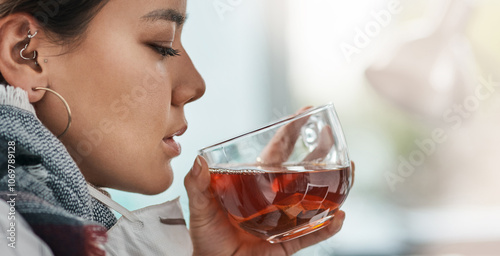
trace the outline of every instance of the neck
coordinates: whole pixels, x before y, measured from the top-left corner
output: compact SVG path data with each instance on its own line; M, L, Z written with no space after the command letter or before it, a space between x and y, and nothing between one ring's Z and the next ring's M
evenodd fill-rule
M13 86L0 84L0 105L8 105L13 106L27 111L37 116L33 106L29 101L28 94L27 92L20 88L14 87Z

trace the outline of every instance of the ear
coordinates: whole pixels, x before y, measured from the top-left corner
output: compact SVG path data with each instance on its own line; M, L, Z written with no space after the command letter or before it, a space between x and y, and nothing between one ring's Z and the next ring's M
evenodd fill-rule
M21 88L28 92L30 102L38 102L43 96L45 91L39 90L35 91L34 88L39 87L46 87L48 80L42 66L40 55L37 49L44 40L45 36L41 28L36 21L31 15L24 13L15 13L0 19L0 72L9 85ZM28 43L28 47L23 52L23 56L30 59L26 60L21 57L20 52L24 48ZM30 39L28 37L28 31L31 31L31 35L37 33L36 36ZM34 55L34 51L37 51L37 58L31 59Z

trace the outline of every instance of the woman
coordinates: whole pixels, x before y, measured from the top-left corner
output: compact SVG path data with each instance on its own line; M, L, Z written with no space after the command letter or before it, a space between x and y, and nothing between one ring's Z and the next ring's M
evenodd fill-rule
M157 194L167 189L172 181L171 160L180 154L180 148L173 138L181 135L187 128L183 110L185 104L195 101L204 94L205 84L184 49L180 41L186 8L186 0L157 0L147 1L119 0L99 1L95 0L77 1L0 0L0 72L3 85L0 89L0 137L3 163L13 163L0 173L2 216L16 216L17 230L12 233L10 219L2 221L2 230L8 230L5 252L15 255L23 250L31 250L29 255L50 255L42 252L58 255L103 255L105 250L112 255L290 255L300 249L326 239L340 230L345 214L340 211L329 226L311 235L280 244L272 244L245 234L232 226L208 191L209 171L203 157L195 159L192 170L185 176L185 184L190 201L190 229L188 234L176 201L130 214L93 187L105 187L146 194ZM119 210L124 216L117 222L107 206Z

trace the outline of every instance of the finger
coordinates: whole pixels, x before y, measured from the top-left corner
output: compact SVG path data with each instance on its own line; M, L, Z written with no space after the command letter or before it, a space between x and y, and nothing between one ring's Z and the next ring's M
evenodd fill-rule
M307 106L303 107L297 111L294 115L294 116L297 115L298 115L305 112L306 111L314 107L312 106Z
M207 163L203 157L198 156L195 160L192 168L185 178L184 181L189 200L190 216L191 222L200 220L205 221L209 221L214 215L217 209L213 203L213 197L209 189L210 183L210 175Z
M351 163L351 177L352 175L351 183L351 187L353 186L355 178L355 164L352 160Z
M286 251L287 255L291 255L296 252L304 248L312 245L327 239L331 237L340 231L342 227L343 223L345 219L345 212L340 210L336 212L332 222L322 229L318 231L300 238L283 243L283 247Z
M305 117L294 121L280 128L276 133L262 152L260 156L261 162L267 164L280 164L286 161L292 152L296 141L299 137L301 128L307 121L309 117ZM312 107L310 106L302 108L293 115L296 116L306 111Z
M331 149L334 144L334 139L332 131L330 126L326 125L328 126L323 127L318 137L318 144L314 150L307 156L305 157L303 161L306 162L310 162L316 160L321 160L325 157L327 156Z

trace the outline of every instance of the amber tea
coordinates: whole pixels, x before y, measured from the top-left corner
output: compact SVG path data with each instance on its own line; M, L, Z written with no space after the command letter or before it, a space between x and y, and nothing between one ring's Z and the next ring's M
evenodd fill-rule
M350 167L336 168L328 168L324 166L301 166L301 170L292 170L298 168L297 166L291 167L281 167L261 169L252 168L224 169L211 169L211 188L215 196L226 210L229 217L242 229L254 235L272 242L276 239L280 241L285 241L282 237L294 238L304 235L321 228L327 224L344 201L348 194L351 172Z

